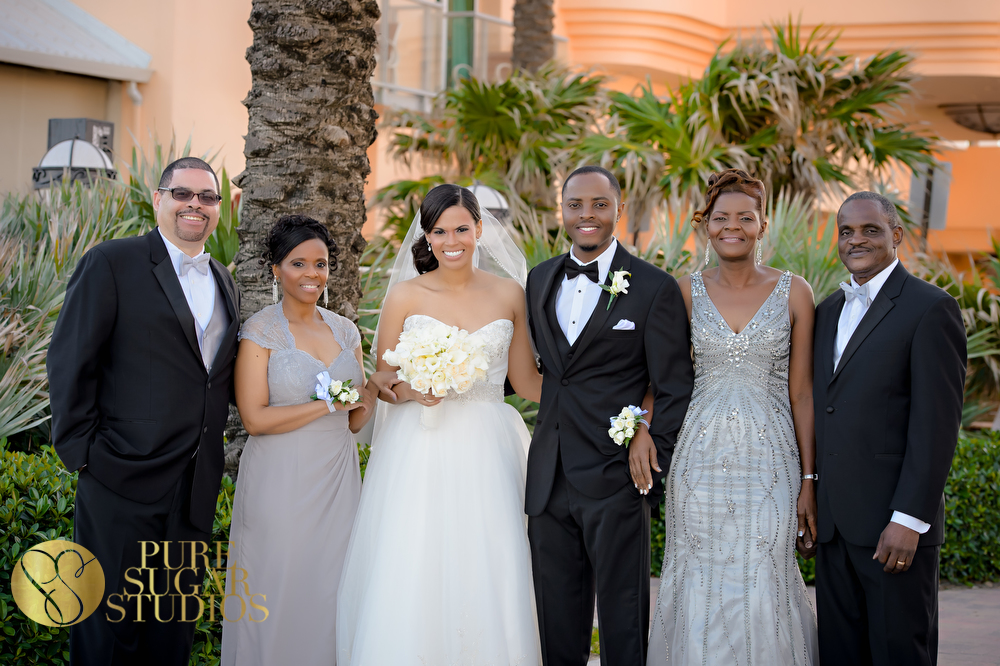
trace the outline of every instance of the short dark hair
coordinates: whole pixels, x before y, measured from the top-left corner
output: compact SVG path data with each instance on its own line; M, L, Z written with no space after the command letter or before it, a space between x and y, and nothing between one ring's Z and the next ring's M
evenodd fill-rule
M206 162L198 157L181 157L166 166L161 175L158 186L160 188L168 188L171 184L174 171L180 169L198 169L209 172L213 175L217 189L221 189L220 181L213 168Z
M413 256L415 267L420 275L438 268L439 263L432 250L428 248L428 241L427 237L444 211L455 206L461 206L469 212L475 223L479 223L481 219L480 204L471 190L454 184L445 183L437 186L430 190L420 206L420 225L425 234L415 238L410 250Z
M567 185L573 177L584 174L595 173L603 175L609 182L617 198L619 204L622 200L622 194L621 187L617 179L611 171L602 167L594 165L587 165L575 169L563 182L561 194L565 197L565 192Z
M331 273L336 269L337 265L336 257L338 253L338 247L335 241L331 238L327 227L313 218L303 215L286 215L279 218L268 234L266 241L267 247L263 254L263 259L269 267L281 263L299 244L315 238L320 240L327 246L329 254L329 269Z
M839 223L840 215L840 211L846 203L856 200L866 200L875 201L879 206L884 217L890 223L890 228L894 228L902 226L896 206L886 197L878 193L870 191L860 191L849 196L841 205L837 213L837 220Z

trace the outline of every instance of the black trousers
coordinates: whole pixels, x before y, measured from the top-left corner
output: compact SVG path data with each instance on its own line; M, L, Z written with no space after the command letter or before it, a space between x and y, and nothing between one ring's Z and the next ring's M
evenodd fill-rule
M849 544L836 530L833 539L818 546L816 565L817 612L820 662L829 665L848 664L862 666L931 666L937 663L938 639L938 579L940 546L918 547L911 568L904 573L892 574L883 571L884 565L873 559L875 548Z
M209 535L191 525L188 518L193 461L175 487L154 504L143 504L126 499L103 485L85 469L79 473L74 524L74 541L90 550L100 563L105 575L105 597L98 609L87 619L70 628L70 662L72 666L106 665L187 666L197 621L182 621L196 618L201 608L197 600L205 573L205 558L195 553L208 551L208 556L214 559ZM181 593L195 595L184 598Z
M538 517L529 517L528 532L532 558L533 578L544 666L582 666L588 662L593 623L596 584L602 666L640 666L645 664L649 622L650 544L650 507L629 485L607 499L593 499L580 493L567 482L560 461L546 510Z

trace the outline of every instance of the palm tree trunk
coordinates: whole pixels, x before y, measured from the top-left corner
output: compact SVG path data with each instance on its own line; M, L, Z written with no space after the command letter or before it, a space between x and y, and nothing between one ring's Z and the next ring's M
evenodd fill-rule
M534 72L555 56L553 36L553 0L516 0L514 6L514 37L512 59L513 68Z
M253 0L249 23L255 38L246 55L252 71L252 87L244 103L249 111L249 125L245 143L246 169L233 180L243 191L239 230L240 249L236 259L236 279L241 291L243 320L272 302L270 274L260 260L268 230L282 214L306 214L326 224L339 247L338 266L329 279L329 308L355 321L360 294L359 258L366 244L361 232L365 219L364 184L370 170L366 149L375 141L377 115L370 81L375 64L376 31L373 26L380 15L377 0L310 0L304 3L279 0ZM228 428L227 471L235 477L235 466L246 434L241 429Z

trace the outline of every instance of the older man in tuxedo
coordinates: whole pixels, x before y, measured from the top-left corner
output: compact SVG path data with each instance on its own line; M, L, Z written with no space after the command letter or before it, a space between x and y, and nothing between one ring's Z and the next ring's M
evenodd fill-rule
M46 360L50 384L54 447L68 470L79 470L73 540L93 552L105 572L106 594L97 612L71 629L70 656L71 664L187 664L196 622L180 620L182 602L188 619L198 613L197 599L178 600L177 593L196 594L204 578L204 558L192 558L190 543L210 541L223 466L223 429L227 419L239 318L239 295L229 271L204 252L205 241L219 223L219 181L208 163L190 156L166 166L152 202L158 227L144 236L107 241L88 251L72 276ZM144 584L139 597L120 597L109 608L108 595L140 592L136 579ZM163 595L155 608L150 593ZM156 573L133 569L143 565Z
M851 273L851 282L817 306L814 364L819 530L816 577L820 658L823 664L931 665L937 660L939 551L944 538L944 488L955 448L961 419L966 361L966 335L957 301L937 287L910 275L895 256L903 234L895 206L879 194L861 191L847 198L837 215L839 257Z

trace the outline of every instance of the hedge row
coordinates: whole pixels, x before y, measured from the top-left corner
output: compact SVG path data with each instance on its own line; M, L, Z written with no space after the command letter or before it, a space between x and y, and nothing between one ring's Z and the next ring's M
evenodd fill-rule
M0 524L4 528L0 537L0 663L11 666L27 666L33 664L68 664L68 630L42 626L27 618L17 608L10 593L11 572L21 553L40 542L55 539L71 539L73 502L77 475L66 471L51 448L46 446L37 454L12 451L0 440ZM946 491L947 535L941 558L941 578L958 584L1000 579L1000 434L991 433L961 436ZM221 623L204 620L198 622L190 664L196 666L218 664L221 639ZM233 482L226 476L218 499L213 541L226 542L228 538L234 491ZM662 518L652 523L652 573L659 575L663 555L664 525ZM814 580L813 562L799 562L807 583ZM359 447L363 473L368 451L366 447ZM216 589L216 618L222 615L218 606L221 595ZM209 590L215 586L209 576L204 583Z

